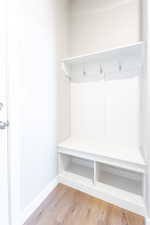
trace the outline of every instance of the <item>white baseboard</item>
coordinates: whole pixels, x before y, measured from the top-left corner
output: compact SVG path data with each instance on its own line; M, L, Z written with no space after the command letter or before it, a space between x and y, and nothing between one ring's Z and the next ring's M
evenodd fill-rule
M48 196L55 188L57 186L58 182L58 178L57 177L51 182L50 182L44 190L31 202L24 210L21 216L21 224L24 224L36 210L41 204Z
M144 202L139 202L136 198L135 200L131 198L132 199L127 198L123 195L120 195L118 190L118 195L112 191L108 191L104 189L95 187L91 184L85 183L87 182L82 183L72 179L69 177L59 176L58 178L59 182L66 185L76 189L80 191L88 194L95 197L103 200L110 203L118 206L119 207L123 208L140 215L145 216L146 211L145 210ZM150 225L149 223L148 225Z

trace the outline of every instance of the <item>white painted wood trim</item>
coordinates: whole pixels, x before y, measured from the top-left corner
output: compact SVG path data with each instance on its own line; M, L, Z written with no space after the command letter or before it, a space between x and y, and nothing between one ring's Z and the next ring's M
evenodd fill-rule
M149 64L150 56L150 11L150 1L148 0L144 0L142 1L143 15L143 39L145 42L145 69L145 75L143 81L143 106L143 115L142 113L143 118L142 123L143 145L144 154L147 162L147 165L145 177L145 193L144 193L146 208L147 206L147 213L148 217L146 219L146 225L150 225L150 193L149 191L150 187L149 183L150 185L150 155L149 151L150 145L149 137L150 127L150 121L149 117L150 111L150 103L149 105L150 97L150 68Z
M145 225L150 225L150 218L146 218L145 224L146 223Z
M144 42L137 42L132 44L124 46L120 46L115 48L108 49L101 51L73 57L63 59L62 62L62 68L66 77L70 79L70 81L75 82L81 82L98 81L103 79L107 81L107 80L122 79L132 78L143 74L143 60ZM88 72L90 66L91 67L90 71L90 75ZM111 72L108 68L110 67L112 71ZM115 69L112 69L112 65L113 67ZM122 63L118 63L118 62L118 61ZM85 64L89 64L88 66ZM116 62L113 61L115 60ZM101 61L101 66L100 64Z
M72 179L60 175L58 178L59 183L61 183L63 184L71 187L95 197L103 200L112 204L116 205L120 207L128 210L137 214L144 216L146 215L145 204L144 206L144 201L135 201L131 198L126 199L126 198L123 194L121 198L120 195L118 195L110 191L111 192L108 192L104 190L100 190L95 186L93 184L91 185L88 183L78 182Z
M70 64L75 63L79 63L83 61L88 59L92 59L96 57L100 57L104 55L104 54L108 54L108 55L113 53L119 51L119 52L125 49L128 49L130 52L130 48L132 52L132 48L138 48L143 46L144 42L140 41L142 42L139 42L131 44L124 46L119 46L115 48L107 49L99 52L95 52L83 55L67 58L63 59L62 62Z
M145 166L144 164L140 164L131 162L125 161L118 159L113 158L103 155L97 154L97 155L93 153L83 152L78 150L60 147L58 145L58 152L60 153L69 155L82 158L89 160L91 160L99 162L110 165L120 168L130 170L136 172L143 173L144 175L145 171Z
M37 209L44 201L53 190L54 190L58 183L58 179L56 176L56 178L52 180L42 192L27 206L23 211L21 215L21 224L24 224Z

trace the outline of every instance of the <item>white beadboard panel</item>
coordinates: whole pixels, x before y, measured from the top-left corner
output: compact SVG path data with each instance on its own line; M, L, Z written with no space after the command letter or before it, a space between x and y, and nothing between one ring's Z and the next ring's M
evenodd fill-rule
M74 83L71 84L71 136L78 137L85 139L89 139L88 138L92 139L96 141L100 140L102 145L103 141L104 143L105 135L105 130L104 132L105 126L105 106L104 108L105 100L105 85L104 81L100 81L100 82L76 84Z
M89 139L96 143L107 146L107 149L118 148L123 148L127 150L126 154L130 156L131 153L129 151L132 149L140 149L140 137L139 133L140 113L140 97L139 78L135 77L131 79L111 81L104 81L88 83L72 83L71 86L71 137L74 137L78 140L84 140Z
M140 137L139 133L140 113L140 89L139 84L140 86L140 81L138 77L135 78L123 80L119 80L107 81L105 84L106 91L105 92L106 97L105 98L106 103L105 104L105 115L106 135L107 145L116 147L120 146L125 147L127 151L126 155L130 157L130 149L140 149Z

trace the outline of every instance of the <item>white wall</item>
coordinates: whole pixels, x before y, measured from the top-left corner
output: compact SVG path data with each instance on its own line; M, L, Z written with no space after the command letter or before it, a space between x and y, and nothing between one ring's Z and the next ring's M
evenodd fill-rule
M11 154L11 172L12 178L11 182L12 202L12 208L13 222L15 225L19 211L22 211L37 197L57 175L56 132L56 45L55 40L56 36L55 19L55 1L51 0L15 0L8 3L8 23L9 27L8 32L8 53L9 58L8 62L9 70L9 118L10 122L9 135L9 147Z
M2 121L6 121L7 119L7 93L6 84L7 78L6 80L7 74L7 2L4 0L0 0L0 102L3 103L3 107L0 111L0 120ZM4 130L0 129L0 209L1 213L0 214L0 218L1 224L9 225L9 215L8 194L8 161L7 140L7 129Z
M141 25L140 18L141 20L140 11L140 0L92 0L94 1L88 0L72 0L72 28L71 32L72 40L72 52L71 52L73 56L95 51L103 49L110 48L135 42L140 40L141 34L140 23Z
M61 141L69 136L70 128L70 87L69 80L65 79L63 71L61 67L61 60L69 55L70 49L70 12L70 1L68 0L56 0L56 31L57 51L57 142Z
M39 0L37 1L27 1L23 2L23 23L22 46L22 54L23 72L21 80L21 84L23 92L22 101L23 99L20 115L21 119L20 123L21 153L21 207L23 208L29 204L49 183L56 175L56 153L55 138L56 100L56 89L55 84L56 77L55 58L54 25L54 19L52 2Z
M106 143L110 145L119 146L121 151L121 146L130 149L139 149L141 144L139 139L140 135L139 129L140 123L140 114L139 110L140 106L140 94L139 77L130 79L113 81L102 81L96 82L71 84L71 135L75 137L81 137L87 139L91 138L95 140L100 144ZM115 0L107 1L89 1L72 0L72 5L71 48L71 54L74 55L83 54L88 52L99 51L103 49L138 42L141 38L141 23L140 21L141 17L140 0L120 1Z

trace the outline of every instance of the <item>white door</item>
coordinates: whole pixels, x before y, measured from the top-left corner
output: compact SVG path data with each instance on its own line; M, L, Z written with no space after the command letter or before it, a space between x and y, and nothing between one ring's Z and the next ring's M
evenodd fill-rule
M8 215L8 172L7 157L8 159L7 152L7 124L4 122L2 121L6 121L6 101L4 97L0 96L0 213L0 224L7 225L8 225L9 220Z
M6 89L7 63L7 1L5 0L0 0L0 224L5 225L9 225L8 200L8 162L7 157L8 159L7 150L7 93Z

